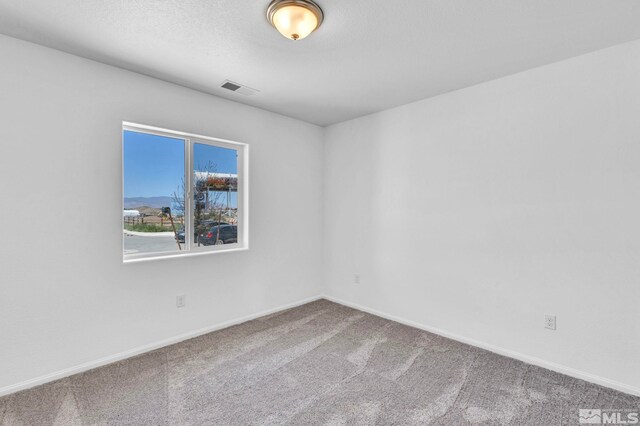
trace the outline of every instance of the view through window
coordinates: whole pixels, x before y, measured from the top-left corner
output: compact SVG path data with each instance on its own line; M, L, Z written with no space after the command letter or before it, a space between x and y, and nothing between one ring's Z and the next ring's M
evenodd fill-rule
M155 130L140 129L126 125L123 131L123 255L126 260L212 251L246 247L246 233L244 228L243 181L242 172L245 155L246 145L232 142Z
M197 247L228 244L237 242L237 224L238 220L237 195L237 154L235 150L194 142L193 149L194 170L193 176L195 200L194 207L194 240Z

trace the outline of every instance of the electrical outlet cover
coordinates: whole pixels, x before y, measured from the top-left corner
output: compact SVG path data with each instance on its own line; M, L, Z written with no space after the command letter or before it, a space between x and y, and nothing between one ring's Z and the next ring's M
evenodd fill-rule
M545 328L552 330L556 330L556 316L554 315L547 315L549 314L545 315Z
M186 296L184 295L180 295L176 296L176 306L179 308L184 307L186 303Z

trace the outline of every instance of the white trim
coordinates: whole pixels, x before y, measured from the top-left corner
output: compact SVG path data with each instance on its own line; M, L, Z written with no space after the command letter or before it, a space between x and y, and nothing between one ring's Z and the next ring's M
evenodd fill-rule
M284 310L303 305L317 300L324 299L406 325L423 330L498 354L512 358L563 374L636 396L640 396L640 388L629 385L554 363L448 332L444 330L425 325L360 305L327 295L321 295L297 301L285 305L186 333L157 342L139 347L42 376L0 388L0 397L106 365L202 335Z
M112 355L55 372L7 386L0 388L0 397L70 376L119 361L199 336L271 314L302 305L321 299L321 296L315 296L274 308L199 329L153 343L145 345Z
M248 247L240 247L239 244L226 244L228 245L216 246L212 246L206 250L201 251L177 252L170 252L167 254L156 252L151 256L131 257L136 255L134 254L129 254L127 258L123 260L123 265L141 262L155 261L157 260L177 258L186 258L190 257L215 254L240 252L249 250Z
M174 233L170 231L171 232L144 232L132 231L124 229L123 228L123 233L126 234L135 236L154 237L173 237Z
M462 336L437 328L422 324L393 315L327 295L323 295L322 298L327 300L396 322L432 333L501 355L518 360L566 375L632 395L640 396L640 388L612 380L562 365L493 345Z
M191 139L193 138L206 140L228 145L232 149L238 149L248 145L247 143L218 138L185 132L136 123L124 121L122 122L123 130L138 131L154 134L175 139L181 139L186 138Z

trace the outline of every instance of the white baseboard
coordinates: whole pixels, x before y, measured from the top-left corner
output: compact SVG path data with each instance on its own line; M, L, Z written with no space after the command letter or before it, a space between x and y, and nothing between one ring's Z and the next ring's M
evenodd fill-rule
M161 341L146 345L42 376L0 388L0 396L6 395L30 388L112 363L215 331L258 318L267 315L315 301L320 299L324 299L403 324L420 329L501 355L509 357L563 374L636 396L640 396L640 388L632 386L551 362L465 337L440 329L422 324L337 298L326 295L309 298L239 318L172 337Z
M203 328L166 339L95 360L62 370L14 384L0 388L0 397L6 395L27 389L99 367L141 354L209 333L280 311L288 309L318 300L322 298L321 296L315 296L271 309Z
M538 358L479 341L452 333L447 331L388 314L383 312L327 295L323 295L322 298L343 305L409 326L416 328L492 352L501 355L512 358L540 367L606 387L625 393L637 396L640 396L640 388L615 381Z

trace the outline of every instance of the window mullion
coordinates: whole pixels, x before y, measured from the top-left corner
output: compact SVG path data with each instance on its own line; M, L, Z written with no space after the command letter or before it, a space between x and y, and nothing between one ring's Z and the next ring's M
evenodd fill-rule
M185 157L186 161L185 168L185 210L184 214L185 230L185 251L191 251L193 243L192 242L194 233L193 231L194 227L193 222L193 196L192 191L193 163L192 158L193 152L191 139L186 138L185 141Z

